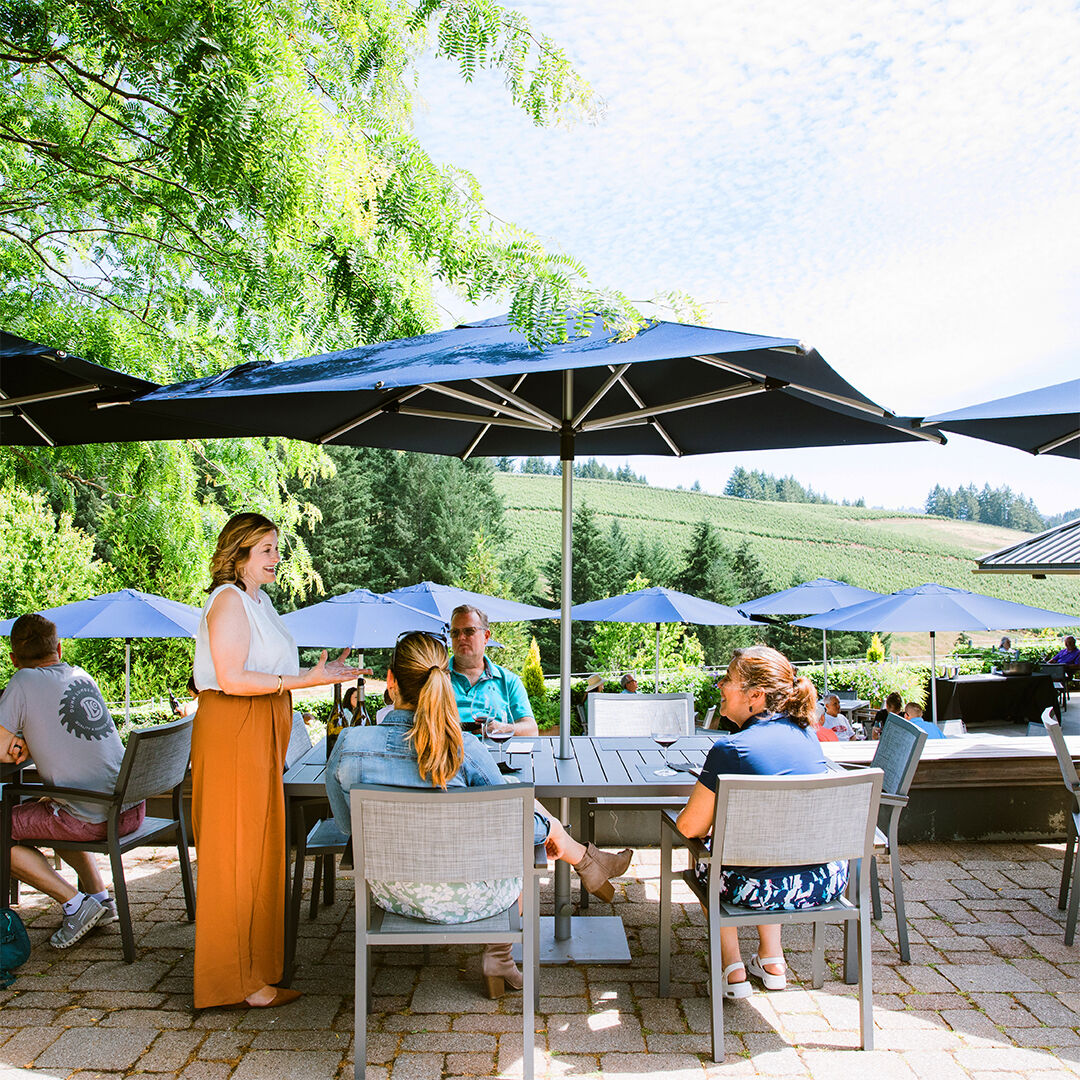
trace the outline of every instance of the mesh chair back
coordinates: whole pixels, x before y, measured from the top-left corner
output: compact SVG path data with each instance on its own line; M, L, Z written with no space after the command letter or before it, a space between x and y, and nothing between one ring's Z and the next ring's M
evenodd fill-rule
M286 770L298 761L312 747L312 742L302 715L299 711L294 711L292 717L292 726L289 743L286 751L285 762Z
M533 786L526 784L511 784L448 790L401 788L360 784L351 789L352 826L356 872L369 880L427 883L470 882L517 877L522 874L526 832L531 855L533 828Z
M588 735L593 736L651 736L655 731L691 736L694 732L694 701L692 693L648 694L613 694L596 693L587 695L588 707Z
M890 716L884 724L871 764L875 768L881 769L884 775L882 790L889 794L906 795L913 779L923 747L928 737L927 732L901 717Z
M1075 793L1080 789L1080 781L1075 764L1069 751L1058 721L1051 717L1044 717L1043 723L1054 747L1064 782L1069 789Z
M864 857L871 850L882 782L881 769L869 769L845 774L770 776L725 775L718 778L713 857L723 866L797 866Z
M123 804L135 803L172 790L185 779L190 757L192 730L192 718L185 718L167 724L133 730L130 734L114 791L122 796Z

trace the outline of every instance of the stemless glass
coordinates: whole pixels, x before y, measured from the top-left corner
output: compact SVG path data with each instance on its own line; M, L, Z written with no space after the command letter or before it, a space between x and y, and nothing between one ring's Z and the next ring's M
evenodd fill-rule
M652 738L663 750L663 767L652 771L654 775L662 777L676 776L677 772L669 767L667 756L667 749L676 742L680 736L676 733L669 731L657 731L652 733Z

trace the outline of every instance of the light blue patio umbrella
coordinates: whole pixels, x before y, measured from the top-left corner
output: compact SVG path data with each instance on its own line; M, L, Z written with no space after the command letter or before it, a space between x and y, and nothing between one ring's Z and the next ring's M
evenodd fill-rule
M283 620L300 646L366 649L394 646L399 636L407 631L424 631L440 635L444 634L444 621L441 617L364 588L360 588L285 614Z
M542 607L518 602L424 580L416 585L402 587L382 594L389 598L439 617L448 625L454 609L462 605L476 606L486 614L490 622L516 622L559 618L559 612Z
M173 638L194 637L201 615L201 608L131 589L118 591L37 612L54 623L62 639L121 638L125 639L125 722L130 721L130 648L132 638ZM0 621L0 635L9 636L16 618Z
M579 621L605 621L629 623L656 623L656 655L655 688L659 692L660 660L660 624L665 623L682 623L702 625L758 625L736 609L674 590L661 587L653 587L616 596L576 605L571 608L571 619Z
M814 615L846 607L866 601L880 598L885 595L831 579L819 578L738 605L738 610L748 615L774 616L785 615ZM828 673L827 630L823 629L822 634L824 692L828 693Z
M931 718L936 724L936 631L1004 630L1022 628L1080 626L1080 618L982 595L957 588L928 583L834 611L795 621L794 625L836 630L882 630L892 632L929 631L931 647Z

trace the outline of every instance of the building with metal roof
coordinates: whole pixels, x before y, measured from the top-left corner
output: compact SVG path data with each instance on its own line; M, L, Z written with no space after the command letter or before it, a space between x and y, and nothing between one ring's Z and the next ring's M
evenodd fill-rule
M997 573L1030 574L1034 577L1044 577L1048 574L1080 574L1080 517L1010 546L986 555L977 560L976 573Z

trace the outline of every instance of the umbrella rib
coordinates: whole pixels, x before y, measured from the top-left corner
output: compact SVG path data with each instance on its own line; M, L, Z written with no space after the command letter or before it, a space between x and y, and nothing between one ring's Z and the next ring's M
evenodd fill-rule
M491 425L484 425L474 438L461 456L463 460L468 460L489 430ZM503 394L512 395L517 391L526 379L527 374L523 373L517 379L510 391L500 388ZM485 387L492 387L498 385L485 380L474 380ZM510 400L521 400L513 396Z
M98 384L83 384L75 387L42 392L18 397L10 397L4 396L4 406L9 407L19 407L55 399L81 395L98 391L104 389Z
M634 419L640 419L644 422L649 422L653 416L716 403L721 401L767 391L768 387L755 383L745 383L719 391L713 392L659 405L643 405L640 411L633 411L608 416L583 424L581 430L586 431L600 430L620 425Z
M535 414L531 411L520 410L510 405L497 403L487 398L476 395L449 385L433 383L425 384L424 388L457 400L476 405L482 408L491 409L537 426L541 425L549 430L558 430L558 424L551 420Z
M549 413L523 398L519 397L515 392L527 376L523 374L510 391L491 380L483 378L471 380L476 384L488 390L497 396L503 399L503 403L510 402L523 411L533 415L549 424L553 430L557 430L561 425L559 420Z
M56 446L55 441L24 411L20 411L17 415L49 446ZM11 399L0 390L0 400L6 404L17 399Z
M487 417L464 413L455 413L447 411L421 408L410 406L404 406L393 410L403 415L447 420L477 425L493 425L525 429L533 431L548 432L547 427L530 420L521 420L509 417Z
M423 388L411 387L406 390L386 397L377 405L344 424L319 437L316 441L319 446L330 442L372 419L390 410L391 406L398 404L420 393Z
M624 386L623 375L632 366L628 363L620 366L608 365L612 373L588 400L571 422L571 426L577 430L592 410L617 382L623 382ZM631 394L636 400L636 396L627 388ZM638 405L643 403L638 399Z
M1037 455L1045 454L1066 444L1076 439L1080 438L1080 429L1068 433L1060 437L1050 441L1035 448L1034 453Z
M684 456L684 451L677 444L658 420L653 419L649 422L653 428L669 447L674 456L680 457ZM644 408L644 401L622 373L619 377L619 382L631 398L640 407Z

